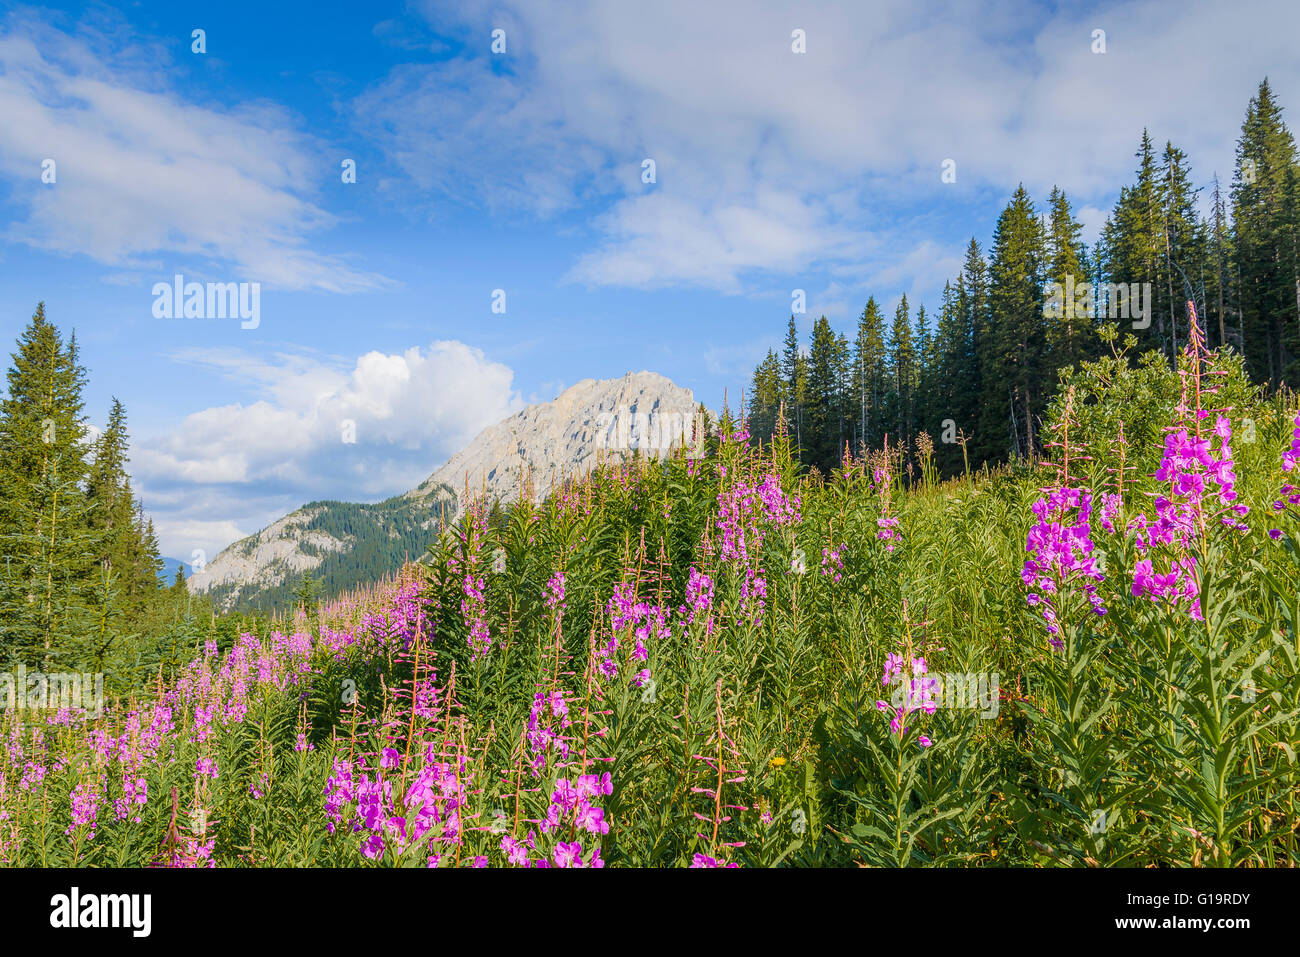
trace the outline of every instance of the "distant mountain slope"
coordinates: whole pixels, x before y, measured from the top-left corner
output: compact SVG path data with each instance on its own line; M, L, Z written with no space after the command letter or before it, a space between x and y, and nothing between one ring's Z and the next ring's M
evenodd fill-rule
M329 595L378 578L423 554L438 532L443 517L450 521L460 513L463 489L508 503L517 500L526 478L531 481L534 498L540 501L558 481L589 472L602 450L613 456L637 447L654 456L682 443L682 432L689 434L696 405L691 391L658 374L639 371L614 380L582 380L549 403L535 404L485 430L412 491L372 505L327 501L312 502L220 552L202 571L195 570L186 581L192 593L208 593L219 608L270 608L290 605L303 573L309 570Z
M208 593L219 608L268 609L290 605L303 573L309 571L329 595L366 581L375 580L421 554L437 534L442 516L456 512L455 494L444 487L417 501L401 496L373 504L357 504L333 501L312 502L253 535L234 543L186 581L192 593Z

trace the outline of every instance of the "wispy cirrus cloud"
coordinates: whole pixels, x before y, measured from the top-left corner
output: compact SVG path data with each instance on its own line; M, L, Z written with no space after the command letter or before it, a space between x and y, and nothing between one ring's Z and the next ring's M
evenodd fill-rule
M310 138L286 109L263 101L226 108L193 104L165 86L167 53L86 28L75 34L60 30L31 13L18 11L0 25L0 165L16 215L0 231L8 241L65 254L79 254L115 268L157 271L179 256L280 289L349 292L380 288L391 281L353 266L349 257L314 250L308 238L329 231L339 221L312 198L322 173ZM43 162L54 160L56 182L41 182Z
M651 6L471 0L453 9L430 0L414 7L434 29L461 42L466 53L452 60L402 66L355 101L354 111L366 130L420 189L493 208L547 217L568 212L585 220L593 240L566 278L597 286L699 286L731 293L749 292L768 275L845 265L883 276L899 275L934 224L935 209L951 201L960 217L975 202L1002 201L1021 181L1038 197L1059 184L1085 209L1090 231L1132 173L1132 153L1144 127L1184 148L1201 179L1232 166L1232 132L1267 64L1283 99L1300 95L1300 74L1290 47L1300 16L1289 0L1228 6L1197 0L1180 5L1176 16L1157 0L1131 0L1088 9L987 0L961 5L894 0L870 5L669 1ZM507 55L489 53L489 32L499 26L507 32ZM656 160L656 184L640 182L642 158ZM941 163L955 160L957 183L940 183ZM965 241L929 250L951 263ZM792 30L806 31L807 53L791 52ZM1093 30L1106 30L1106 53L1093 53Z

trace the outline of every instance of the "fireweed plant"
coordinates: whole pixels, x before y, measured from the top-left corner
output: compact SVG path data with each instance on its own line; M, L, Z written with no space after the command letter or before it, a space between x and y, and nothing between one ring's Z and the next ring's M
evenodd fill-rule
M392 579L219 640L195 642L132 697L108 701L101 717L24 706L0 714L0 863L12 866L673 867L996 865L1296 866L1300 525L1300 421L1293 397L1256 395L1232 351L1208 352L1196 329L1175 370L1108 335L1109 353L1064 375L1043 429L1048 462L1022 462L939 481L927 440L846 452L833 474L800 471L787 431L757 438L725 410L699 456L610 455L540 498L525 474L514 506L470 496L423 556Z

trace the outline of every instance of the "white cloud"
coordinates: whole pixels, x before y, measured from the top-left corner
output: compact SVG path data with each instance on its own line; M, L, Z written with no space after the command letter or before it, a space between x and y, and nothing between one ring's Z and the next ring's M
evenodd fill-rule
M913 221L910 212L988 195L1006 198L1020 181L1042 202L1053 184L1062 186L1093 224L1133 173L1133 151L1145 125L1159 145L1170 138L1188 152L1198 183L1227 170L1246 103L1266 71L1285 104L1300 96L1293 38L1300 16L1292 0L1230 5L1191 0L1170 17L1168 4L1139 0L1089 10L988 1L953 6L898 0L864 5L667 1L650 5L470 0L452 10L428 0L417 7L440 33L458 35L468 53L454 62L402 66L353 104L360 123L420 187L481 205L548 216L598 203L594 246L575 263L568 278L592 284L625 286L698 285L736 293L757 270L788 272L819 264L862 264L879 273L901 265L898 249L913 250L933 227L933 217ZM507 29L508 55L491 57L487 37L497 25ZM640 163L655 158L658 181L652 188L640 183ZM957 160L957 184L940 183L940 164ZM791 53L790 32L805 29L808 53ZM1092 54L1092 30L1107 29L1107 53Z
M904 290L909 297L912 308L916 307L923 292L935 288L941 288L944 282L957 276L962 267L963 257L958 250L946 250L930 240L924 240L884 269L872 274L865 285L869 288L892 290L899 289L905 282L910 286Z
M10 198L26 215L0 232L7 240L66 254L81 254L113 267L163 271L177 255L216 269L275 288L346 292L383 287L389 280L354 268L343 257L313 251L305 237L336 225L336 219L311 198L324 171L313 157L312 139L297 132L294 117L275 105L254 102L229 109L191 104L158 85L156 77L165 54L133 47L106 54L92 33L74 38L33 19L13 14L0 33L0 168L10 187ZM41 182L42 161L53 158L58 179L52 185ZM143 69L140 60L154 61L153 75Z
M581 258L570 273L570 278L596 285L648 287L686 283L736 293L742 290L741 276L748 271L763 269L794 273L815 263L842 256L859 241L843 227L827 227L823 211L790 193L764 190L755 197L705 209L671 195L654 195L620 201L602 221L608 239L602 247Z
M413 347L400 354L366 353L350 366L302 354L282 354L267 360L233 351L180 353L174 359L209 366L262 396L255 402L210 407L187 416L173 431L139 440L131 463L140 494L157 525L164 553L184 558L194 548L205 548L210 557L231 541L252 532L307 501L320 499L375 500L412 488L483 429L518 410L524 404L512 385L513 371L460 341L438 341L425 348ZM230 516L228 521L208 522L204 515ZM345 429L352 429L356 442L344 442Z

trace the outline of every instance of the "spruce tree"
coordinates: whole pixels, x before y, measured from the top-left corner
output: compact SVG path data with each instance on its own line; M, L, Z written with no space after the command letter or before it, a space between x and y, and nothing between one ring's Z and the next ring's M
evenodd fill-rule
M1164 278L1166 253L1160 192L1160 175L1149 133L1144 129L1138 152L1137 184L1121 189L1119 199L1108 223L1105 235L1108 252L1109 283L1127 286L1149 283L1152 292L1150 327L1132 328L1135 315L1126 321L1116 316L1125 332L1131 332L1138 340L1140 348L1161 348L1172 361L1168 306L1167 284ZM1109 301L1097 304L1104 309L1111 305Z
M915 348L907 298L904 293L896 309L890 335L890 368L892 383L892 425L890 431L894 433L898 447L907 450L912 439L914 428L915 374Z
M983 409L983 400L989 390L985 382L985 367L990 364L992 321L990 310L988 268L979 245L973 236L968 245L957 292L958 309L969 358L962 389L957 392L958 400L954 404L952 417L958 426L972 437L971 452L975 463L985 460L998 461L1006 454L1005 430L996 426L989 429Z
M786 411L787 420L791 425L796 449L803 449L803 429L806 376L805 360L799 345L796 321L793 314L790 318L781 358L781 371L784 388L783 399Z
M66 345L40 305L18 342L7 377L7 394L0 406L0 518L5 558L0 639L12 659L39 652L47 662L73 653L76 637L85 628L88 586L98 541L89 519L91 510L83 486L87 476L83 391L86 371L78 363L75 335Z
M1213 179L1213 189L1210 219L1205 228L1208 235L1206 257L1206 298L1208 309L1208 331L1211 343L1218 348L1232 342L1238 352L1243 352L1243 343L1236 317L1232 264L1234 258L1233 239L1228 219L1226 203L1222 194L1217 172Z
M781 403L783 398L783 389L779 359L774 350L769 349L766 356L755 370L749 396L749 429L752 443L767 444L775 432Z
M916 313L913 330L913 343L915 355L914 383L914 427L918 434L922 430L927 431L933 440L935 434L932 419L933 392L935 384L932 377L934 365L934 338L929 326L929 320L924 305L920 305Z
M1185 305L1189 299L1196 302L1201 315L1206 315L1203 282L1197 283L1204 261L1206 241L1195 205L1198 189L1192 188L1185 153L1167 142L1162 159L1159 195L1163 218L1165 299L1162 305L1169 317L1171 347L1176 354L1186 343L1190 319Z
M855 387L856 442L859 449L880 447L886 427L883 412L887 367L883 316L874 297L869 297L858 324L853 353L853 372Z
M1047 234L1046 282L1056 283L1073 290L1076 299L1084 302L1084 292L1092 287L1086 249L1080 241L1081 224L1075 220L1069 200L1063 190L1053 186L1049 199L1049 222ZM1094 336L1091 310L1084 310L1088 315L1079 316L1075 301L1063 303L1062 316L1048 322L1047 345L1051 353L1051 363L1056 368L1073 366L1083 359L1091 357Z
M960 307L960 278L956 287L950 282L945 285L937 327L933 339L933 355L929 407L932 435L936 443L936 464L942 474L949 475L956 472L962 461L957 440L958 429L965 436L973 436L975 423L971 398L965 391L974 362L972 337Z
M1297 328L1297 282L1300 278L1300 265L1297 261L1296 205L1297 156L1293 138L1281 119L1281 111L1265 78L1249 105L1237 148L1237 166L1232 192L1236 260L1247 365L1254 377L1277 387L1289 373L1293 383L1296 375L1288 367L1300 350Z
M834 356L834 369L836 397L836 447L833 458L834 465L838 466L841 462L846 445L852 446L852 414L853 400L852 351L847 338L843 333L836 334Z
M1020 185L999 218L995 232L989 268L990 327L983 361L984 387L983 429L986 448L1000 431L1006 451L1017 457L1033 455L1037 449L1037 419L1045 408L1050 382L1045 363L1046 331L1043 309L1043 275L1045 260L1045 232L1026 191Z
M808 462L828 474L838 461L839 415L840 402L837 340L827 318L823 315L816 320L813 327L808 360L806 433L804 439Z

